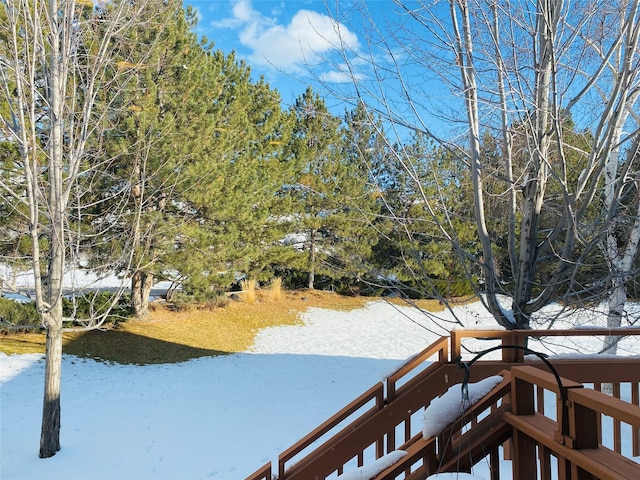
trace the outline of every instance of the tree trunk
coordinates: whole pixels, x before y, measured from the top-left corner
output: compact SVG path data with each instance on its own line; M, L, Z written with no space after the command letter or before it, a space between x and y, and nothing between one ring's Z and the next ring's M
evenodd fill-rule
M148 314L149 304L149 297L153 282L154 277L153 274L138 270L133 274L131 282L131 305L136 316L140 318L144 317Z
M44 394L39 457L48 458L54 456L60 449L61 410L60 395L62 352L62 335L61 322L51 318L47 329L46 344L45 369Z
M16 171L12 185L2 182L3 198L13 198L21 204L28 198L29 217L28 221L31 244L31 265L33 272L35 304L43 326L47 333L42 421L39 456L47 459L60 450L60 405L63 317L63 277L68 255L75 256L80 248L83 229L72 232L67 228L70 215L69 198L73 195L78 221L84 217L84 188L99 183L96 179L105 173L106 163L90 161L94 157L85 155L91 137L100 137L100 125L113 114L110 106L101 102L97 95L106 77L110 78L118 48L112 47L128 39L128 29L137 28L139 13L147 7L146 2L116 2L113 7L90 18L84 16L92 14L86 9L81 12L77 3L57 0L14 0L2 3L3 43L2 57L3 71L3 104L13 115L3 131L3 139L15 144L19 151L22 174ZM79 45L92 45L91 51L79 56ZM76 259L70 257L69 266L77 265ZM95 28L95 22L102 21L103 28Z
M52 234L50 238L51 246L47 274L43 285L45 302L40 303L47 309L42 312L43 323L47 330L45 357L45 370L43 407L39 457L46 458L53 456L60 448L60 431L61 425L60 406L62 352L63 311L62 302L62 292L65 257L63 227L62 203L61 196L52 196L53 213L50 228ZM52 195L61 177L59 168L51 167Z
M506 316L497 299L497 278L490 235L486 224L482 174L482 161L480 149L480 121L477 91L476 74L474 63L472 26L467 2L461 2L457 4L460 11L462 24L460 29L454 2L450 6L450 13L454 26L456 42L456 53L464 90L467 118L469 129L469 141L470 159L476 229L482 248L482 257L481 266L486 289L487 307L498 323L508 329L515 328L510 319Z
M539 186L544 180L540 173L536 179L529 180L528 184L524 186L523 193L525 197L521 224L520 249L513 303L512 308L514 316L516 329L529 329L529 313L527 305L531 299L535 262L537 255L538 225L543 191ZM541 165L539 170L543 170Z
M633 145L628 151L626 160L621 163L619 146L613 149L608 159L604 172L605 178L605 206L608 218L612 219L612 224L607 234L604 254L608 263L611 280L611 288L608 299L609 307L607 318L607 328L620 328L623 313L627 298L626 282L630 275L640 242L640 219L636 216L632 224L625 242L619 246L615 230L620 208L620 199L623 195L624 183L620 180L630 178L629 170L640 153L640 136L636 135ZM616 355L619 336L606 336L604 340L603 353ZM624 133L620 123L615 129L614 137L617 144ZM636 195L635 210L640 209L640 196Z
M308 289L313 290L314 289L315 277L315 233L316 233L315 229L311 229L310 234L310 242L308 266L309 270L308 277Z
M63 313L62 302L66 244L65 231L66 193L63 180L64 150L64 107L63 103L65 96L64 73L68 60L57 41L52 41L49 58L50 62L48 74L49 88L48 94L50 107L49 116L51 121L48 144L48 195L50 223L47 227L50 246L44 289L36 292L36 296L46 300L38 303L44 326L47 330L43 409L39 457L46 458L53 456L60 448L60 384L61 378ZM63 25L53 21L51 25L51 37L58 40L63 33ZM58 15L58 2L51 0L49 10L51 15ZM34 255L41 252L34 248ZM33 274L38 276L40 271Z
M614 277L612 289L609 299L609 311L607 317L607 328L617 328L621 326L622 315L626 301L626 287L622 278ZM603 353L614 355L617 353L618 336L605 336L604 343Z
M538 15L536 33L539 46L535 75L534 117L531 123L532 135L531 168L522 189L524 199L520 240L520 250L513 303L513 311L516 329L530 329L530 304L535 273L535 265L538 254L537 247L539 240L539 220L543 204L548 173L547 165L550 147L550 139L549 130L551 125L553 64L554 60L553 55L558 21L560 17L561 1L557 0L538 2Z

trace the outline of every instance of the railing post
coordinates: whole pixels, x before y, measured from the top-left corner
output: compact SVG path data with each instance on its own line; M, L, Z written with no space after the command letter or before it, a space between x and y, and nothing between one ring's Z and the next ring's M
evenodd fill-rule
M512 410L513 414L518 415L532 415L535 413L534 390L534 385L523 379L513 375L512 380L512 388L511 392Z
M564 444L569 447L575 449L589 449L598 447L598 427L597 429L598 413L594 410L575 402L569 398L567 401L567 409L569 432L569 436L564 438ZM571 391L568 391L568 395L571 396Z
M522 347L526 347L527 341L527 333L520 330L511 330L502 338L502 345L513 345ZM524 351L519 348L504 348L502 351L502 361L508 363L523 363L524 359Z
M499 450L497 446L492 448L490 452L490 476L491 480L500 480L500 459Z
M524 433L516 429L513 433L513 449L512 456L513 478L520 480L537 480L537 474L536 442L530 437Z
M436 447L436 443L431 441L428 445L423 458L423 465L426 472L429 475L433 474L438 472L438 463Z
M632 429L632 446L633 456L640 456L640 429L634 426ZM632 382L631 387L632 404L637 406L640 405L640 382Z
M438 354L438 358L440 363L445 363L449 362L449 346L447 341L443 342L442 347L439 351ZM452 357L451 361L456 361L454 360L458 357Z
M450 332L451 350L451 361L454 362L461 356L461 337L455 329ZM447 361L447 359L444 360Z
M520 480L536 480L537 474L536 444L534 440L519 430L515 429L513 433L512 444L513 449L512 458L513 478ZM532 415L535 413L534 390L534 385L523 379L513 376L511 386L512 413L515 415Z

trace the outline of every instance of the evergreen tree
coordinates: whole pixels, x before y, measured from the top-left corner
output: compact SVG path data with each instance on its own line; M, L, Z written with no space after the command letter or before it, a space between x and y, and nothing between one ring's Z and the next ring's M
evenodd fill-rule
M345 113L341 158L351 174L347 180L347 190L351 192L352 224L353 232L348 232L347 241L344 246L352 251L348 270L350 276L356 278L365 275L368 281L379 276L381 268L375 262L375 253L380 243L391 232L392 224L382 213L384 209L381 193L385 187L383 178L378 175L383 166L388 164L388 142L381 124L363 104L359 103L354 109Z
M114 126L104 138L104 145L97 146L104 157L110 159L110 177L106 177L95 191L95 195L108 200L96 203L94 229L105 234L95 236L86 249L91 255L91 267L95 269L115 270L131 279L131 302L135 313L141 317L147 311L149 293L157 273L162 272L162 258L172 250L184 217L176 195L182 182L181 173L190 157L198 157L206 146L206 107L201 99L206 87L199 72L205 62L206 54L191 30L196 21L194 11L183 11L181 0L173 1L160 12L144 11L150 18L133 31L121 47L128 61L119 63L112 79L115 84L122 82L119 72L134 69L136 73L123 82L111 97L106 91L101 100L117 107L117 115L111 118ZM112 210L116 203L122 213L114 223L105 219L103 212ZM119 261L122 250L131 252L129 261ZM132 245L123 245L121 238L130 238Z
M377 235L371 228L371 221L376 215L375 189L366 170L366 165L359 157L358 149L366 149L354 126L357 119L356 113L347 118L352 123L343 129L340 119L329 113L323 100L309 88L296 101L292 109L295 120L290 147L290 153L299 166L300 172L298 183L288 190L294 199L293 213L306 240L304 246L304 260L300 256L297 267L308 272L307 287L315 288L316 276L322 274L334 279L344 276L356 277L365 271L366 259L377 240Z
M17 274L30 268L31 264L30 259L31 246L28 234L29 227L27 206L8 195L4 189L0 189L0 263L7 269L4 273L5 277L0 279L0 292L4 289L16 290L15 279ZM6 141L0 141L0 181L4 184L19 184L25 182L17 167L19 163L19 155L16 143Z
M185 291L200 296L229 284L237 271L247 272L264 265L264 258L278 235L279 224L266 221L274 208L275 194L288 170L281 167L280 154L288 134L286 117L280 107L280 96L263 81L251 82L249 68L232 54L223 55L204 39L198 42L192 30L196 20L194 10L187 9L186 14L174 16L169 23L171 27L153 32L152 27L136 32L138 36L130 45L148 58L126 92L113 101L120 105L120 115L107 141L109 156L116 159L112 185L102 185L102 191L119 190L123 195L112 200L122 203L128 219L110 227L111 239L100 251L100 264L113 268L114 252L121 248L117 231L134 238L133 269L121 272L131 277L132 304L137 315L146 314L150 289L155 278L170 278L182 284ZM146 36L160 36L162 40L152 52L144 52Z
M464 280L469 273L477 278L477 274L469 264L459 257L454 245L461 245L478 255L477 239L471 226L473 221L466 179L466 166L451 151L436 146L423 135L416 133L406 145L394 146L394 151L402 150L402 165L395 159L390 159L376 174L384 180L383 194L385 215L394 227L375 251L386 277L392 277L406 295L418 297L450 297L470 292L470 285ZM445 227L450 236L443 234Z
M281 109L279 95L262 80L255 83L250 80L250 70L244 63L236 61L234 55L225 56L218 52L208 58L211 77L207 82L215 96L205 96L208 107L206 119L213 124L213 135L204 141L210 142L210 148L199 158L195 158L186 165L182 174L181 201L184 209L192 214L189 220L182 228L178 248L174 249L169 260L171 268L181 271L187 279L184 286L193 293L219 290L228 286L239 273L260 276L283 233L281 224L274 220L279 211L279 198L276 194L290 174L290 165L284 161L281 152L288 140L289 130L288 116Z

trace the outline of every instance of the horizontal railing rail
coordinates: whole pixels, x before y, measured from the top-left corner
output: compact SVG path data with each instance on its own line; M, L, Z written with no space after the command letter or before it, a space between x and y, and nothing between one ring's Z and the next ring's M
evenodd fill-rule
M611 336L616 337L640 336L640 328L621 327L613 329L609 328L586 328L547 330L508 330L494 329L478 330L474 329L468 330L454 330L450 332L451 346L451 361L454 361L462 356L462 339L467 338L476 338L501 340L503 346L509 345L526 346L528 338L561 337ZM502 352L502 361L510 363L518 363L523 361L524 351L511 349L504 349Z
M396 396L396 386L398 382L437 354L439 363L444 363L449 361L449 339L446 337L442 337L411 358L402 366L393 373L387 377L387 395L388 401L392 401Z
M316 448L311 455L287 469L285 478L305 480L311 478L325 478L335 472L339 475L347 465L356 460L359 467L367 462L381 457L383 452L376 449L374 456L366 457L365 452L370 451L370 447L386 440L388 448L395 449L389 433L393 431L413 412L419 411L424 404L424 398L431 394L425 386L432 387L434 392L444 393L448 387L444 380L447 371L457 372L457 368L444 364L434 364L424 372L427 376L410 391L396 398L393 402L385 404L383 409L367 412L362 416L335 433L331 439ZM420 391L424 392L424 396L415 393Z
M271 462L269 462L249 476L248 479L257 480L271 480L273 479Z

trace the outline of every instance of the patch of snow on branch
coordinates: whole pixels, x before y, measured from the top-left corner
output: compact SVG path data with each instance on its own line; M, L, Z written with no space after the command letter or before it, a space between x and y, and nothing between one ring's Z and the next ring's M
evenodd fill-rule
M425 410L424 414L423 433L423 437L427 439L440 434L442 430L456 420L463 411L476 403L503 380L502 376L497 375L486 378L476 383L468 383L468 400L462 400L462 389L461 384L456 384L451 387L440 397L433 400Z
M397 462L407 454L407 452L400 450L396 450L386 455L382 456L373 463L369 465L365 465L356 469L344 473L337 477L341 480L370 480L387 468Z

